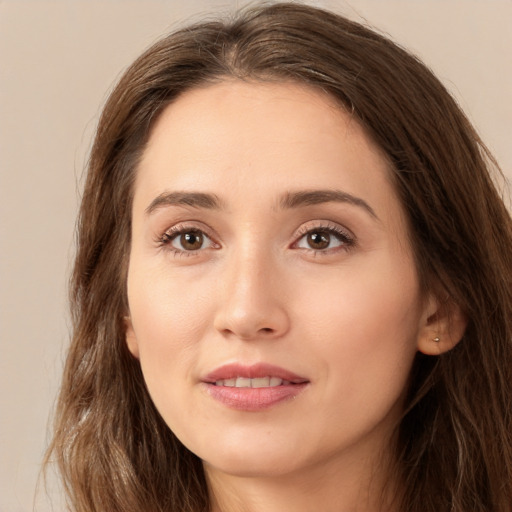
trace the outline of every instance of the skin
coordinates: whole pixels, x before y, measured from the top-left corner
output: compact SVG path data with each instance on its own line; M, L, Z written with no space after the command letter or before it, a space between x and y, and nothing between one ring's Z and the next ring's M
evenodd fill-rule
M441 352L451 347L454 337L435 344L432 339L444 333L435 298L422 296L408 238L405 217L392 185L387 161L357 122L321 93L296 84L227 81L188 91L166 109L155 125L139 168L134 188L132 242L128 275L127 345L134 357L138 358L150 393L160 413L179 439L203 460L215 511L392 510L381 498L392 433L401 413L404 390L416 350ZM236 362L246 364L264 362L283 367L307 379L309 383L296 397L261 411L239 411L214 400L201 385L201 378L221 365ZM285 194L319 189L342 192L365 202L331 201L282 207ZM213 194L220 208L159 202L156 198L175 192ZM187 250L172 229L205 234L199 249ZM330 236L327 248L312 250L305 232ZM325 231L332 228L341 230L343 237Z

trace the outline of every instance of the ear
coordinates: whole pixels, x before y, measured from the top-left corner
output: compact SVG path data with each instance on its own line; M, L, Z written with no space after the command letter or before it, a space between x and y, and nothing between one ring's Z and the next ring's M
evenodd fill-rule
M139 349L137 339L133 327L131 319L129 316L125 316L123 320L124 320L125 332L125 339L128 349L134 358L139 359Z
M429 355L439 355L448 351L455 347L462 337L467 325L467 320L466 316L458 305L449 298L441 301L433 295L430 295L426 301L421 321L417 345L418 350L424 354Z

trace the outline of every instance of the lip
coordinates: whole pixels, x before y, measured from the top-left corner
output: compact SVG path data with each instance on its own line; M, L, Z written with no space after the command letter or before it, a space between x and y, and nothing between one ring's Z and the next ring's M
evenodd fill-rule
M277 377L283 380L289 381L294 384L299 384L307 382L309 380L288 370L271 364L263 363L259 363L251 365L244 365L237 363L221 366L205 376L201 381L208 383L214 383L217 381L239 377L250 378L260 378L268 376L272 376Z
M202 384L210 397L231 409L250 412L265 410L296 397L308 386L309 380L281 367L265 363L260 363L252 365L244 365L236 363L224 365L214 370L201 379ZM217 386L215 382L238 377L249 378L262 378L267 376L279 378L287 382L277 386L260 388Z

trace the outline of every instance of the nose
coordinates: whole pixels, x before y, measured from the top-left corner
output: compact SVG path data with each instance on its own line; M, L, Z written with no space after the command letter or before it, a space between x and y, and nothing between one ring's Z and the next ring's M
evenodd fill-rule
M282 274L270 255L242 255L235 256L227 265L220 286L221 293L219 304L214 321L214 328L225 336L232 336L243 340L274 339L281 337L289 330L290 324L288 311L286 305L286 293L282 285L283 278Z

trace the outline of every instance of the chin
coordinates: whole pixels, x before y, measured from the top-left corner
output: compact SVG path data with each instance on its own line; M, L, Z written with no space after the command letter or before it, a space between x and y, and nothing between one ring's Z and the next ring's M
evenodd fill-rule
M281 456L278 461L276 458L268 459L264 459L260 456L251 457L248 453L244 458L237 456L222 458L216 458L211 462L202 460L206 470L211 469L218 472L241 478L266 478L279 477L291 474L300 469L301 465L301 461L295 460L286 460Z
M235 444L231 442L222 448L220 440L216 444L216 451L208 450L203 454L196 452L203 461L205 468L211 468L217 471L239 477L266 477L281 476L295 471L307 462L300 456L303 452L299 442L293 444L292 440L269 442L269 439L264 439L264 433L254 443L248 442L246 438L242 444Z

